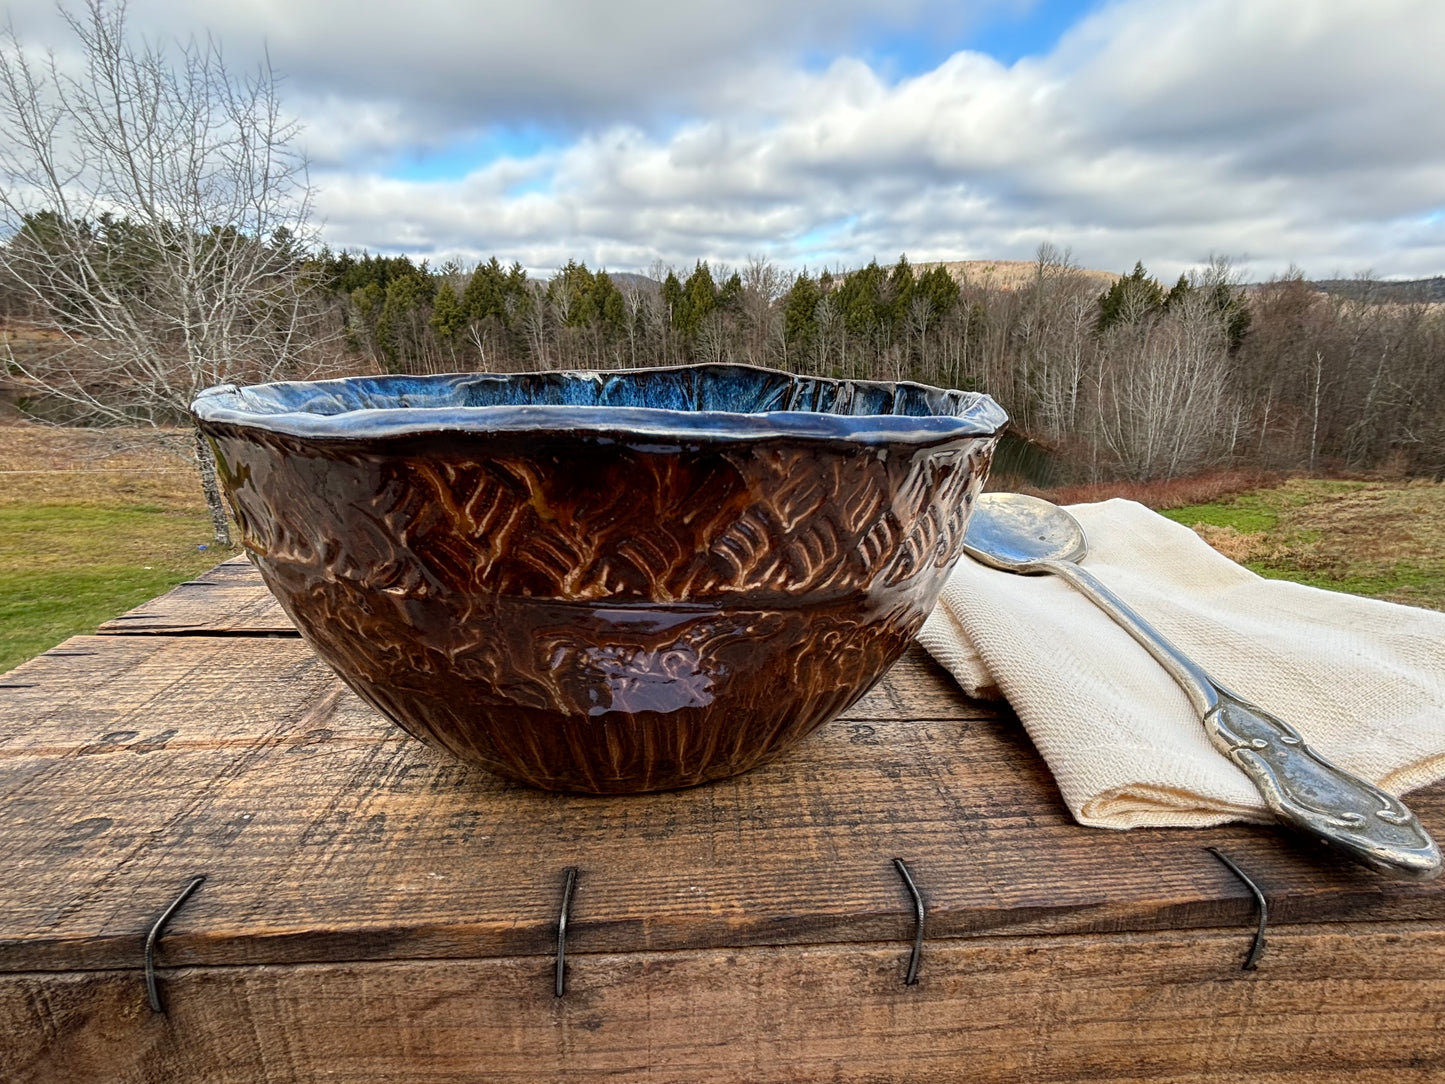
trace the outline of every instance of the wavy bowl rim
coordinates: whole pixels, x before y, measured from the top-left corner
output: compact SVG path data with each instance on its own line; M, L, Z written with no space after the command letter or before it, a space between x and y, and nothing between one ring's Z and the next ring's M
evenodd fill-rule
M220 384L199 392L191 405L191 414L201 425L222 425L306 439L364 440L444 432L477 434L575 431L668 439L752 440L778 436L852 441L857 443L928 442L960 437L998 435L1009 422L1005 410L986 393L943 389L913 381L881 381L813 376L805 378L824 383L894 389L905 387L942 396L961 404L957 414L835 414L812 411L694 411L657 407L557 404L369 408L352 409L328 414L306 411L266 412L245 407L248 392L306 388L324 396L328 388L351 384L392 380L443 385L483 379L504 380L559 374L605 378L640 373L687 373L708 370L752 371L794 378L804 376L758 366L702 363L694 365L641 367L615 370L578 369L504 373L351 376L313 381L279 381L253 385Z

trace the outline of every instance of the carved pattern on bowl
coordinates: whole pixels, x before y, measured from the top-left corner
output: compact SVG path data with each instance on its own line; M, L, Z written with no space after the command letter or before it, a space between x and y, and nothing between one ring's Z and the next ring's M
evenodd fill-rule
M316 439L203 420L246 545L264 578L306 638L360 695L417 737L503 774L543 787L599 793L674 788L736 773L773 757L865 693L917 632L960 551L968 510L985 474L994 438L987 434L945 436L936 440L858 443L790 437L749 440L675 439L606 431L422 432L368 439Z

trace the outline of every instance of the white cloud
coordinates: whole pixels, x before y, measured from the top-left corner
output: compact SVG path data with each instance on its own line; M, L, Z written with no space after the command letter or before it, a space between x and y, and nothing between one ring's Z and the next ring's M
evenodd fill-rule
M870 33L926 26L934 33L955 34L985 13L1025 7L1034 0L711 0L684 4L642 0L530 0L525 4L504 0L291 0L129 0L126 19L134 32L161 43L210 33L223 42L232 65L246 66L266 58L288 79L288 103L306 118L311 154L322 163L378 164L409 150L437 149L499 127L541 128L564 138L619 122L653 127L713 109L731 112L742 108L754 83L790 69L803 52L830 54L865 44ZM27 4L10 12L23 38L34 43L54 43L67 37L58 13L48 4ZM59 0L72 11L82 10L86 0Z
M563 125L624 119L731 96L737 72L806 49L832 52L861 44L870 32L903 30L923 22L954 35L985 12L1025 7L1031 0L703 0L692 3L661 3L656 0L528 0L408 0L237 0L220 6L209 0L129 0L129 20L139 30L160 39L208 30L220 36L235 56L257 56L262 40L276 66L289 73L303 96L333 94L370 103L389 101L420 107L449 124L466 125L520 121ZM27 12L26 23L53 30L54 17Z
M541 270L575 257L618 269L643 268L655 258L687 266L700 257L734 264L755 253L792 263L945 258L1027 258L1041 240L1070 247L1083 263L1125 270L1138 258L1166 277L1221 251L1246 259L1260 276L1296 263L1320 274L1371 267L1391 275L1445 272L1445 68L1434 55L1445 38L1445 5L1436 0L1125 0L1107 5L1077 24L1050 54L1005 66L981 54L960 51L931 70L897 80L846 51L869 23L920 24L944 9L934 2L776 0L665 7L639 0L482 6L434 0L399 9L313 0L200 9L198 0L133 0L133 15L191 25L221 17L227 43L264 32L305 113L329 242L391 251L513 258ZM502 154L462 179L426 182L384 176L399 153L466 144L494 120L549 127L556 137L544 150ZM804 46L838 57L821 69L796 62Z

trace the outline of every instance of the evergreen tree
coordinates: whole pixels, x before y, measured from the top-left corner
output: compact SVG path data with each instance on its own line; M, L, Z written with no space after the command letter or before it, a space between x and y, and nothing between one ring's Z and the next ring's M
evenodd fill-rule
M393 278L386 288L385 298L376 321L376 343L387 370L391 372L409 372L424 360L427 352L425 330L430 321L428 313L434 294L434 284L423 263L420 269L414 269L412 274Z
M929 302L930 326L935 326L949 314L959 301L960 292L957 284L945 267L940 264L933 267L918 277L915 287L915 293L926 298Z
M1163 298L1162 307L1165 311L1179 306L1196 290L1206 290L1211 305L1223 318L1226 336L1230 350L1236 350L1241 344L1251 325L1252 317L1242 290L1230 283L1212 264L1193 282L1187 274L1182 274L1173 288Z
M530 307L532 295L528 287L528 277L522 265L515 260L507 274L504 289L504 307L513 319L519 318Z
M595 279L585 264L570 260L548 284L548 297L566 327L591 327L598 317L597 300L594 294Z
M1237 350L1242 344L1251 327L1253 318L1243 290L1224 281L1217 281L1210 287L1213 303L1225 320L1227 340L1231 351Z
M514 260L507 274L507 288L509 292L524 290L528 280L526 273L520 262Z
M718 290L716 304L718 309L731 314L735 314L740 311L744 289L740 274L734 271Z
M670 325L675 328L679 326L684 305L684 291L682 285L673 271L670 268L663 282L661 292L664 305Z
M604 271L598 271L593 279L592 306L605 337L610 341L614 341L626 333L627 325L626 307L622 293L616 286L611 277Z
M349 297L351 309L355 312L355 321L348 321L346 335L348 343L353 349L368 351L375 362L380 363L381 357L376 330L377 321L385 298L385 290L377 282L368 282L351 291Z
M460 303L470 319L481 321L491 317L505 324L509 321L506 301L509 285L507 274L503 271L496 256L492 256L487 263L478 267L473 273L464 292Z
M817 283L810 277L805 269L798 276L783 300L784 310L784 329L785 341L790 351L797 351L805 348L815 340L817 332L817 307L823 295Z
M887 281L887 288L880 300L879 311L880 320L892 326L896 334L903 326L907 317L916 287L915 277L912 268L905 255L900 255L898 262L890 272Z
M1161 307L1166 310L1177 307L1187 298L1192 288L1187 275L1182 272L1175 285L1164 295Z
M691 338L695 336L704 319L713 311L717 303L717 290L708 265L705 261L699 261L683 287L683 300L680 316L675 313L674 322L686 337Z
M1132 272L1115 282L1099 299L1098 331L1103 331L1114 325L1122 323L1137 323L1149 315L1159 311L1164 307L1165 293L1160 283L1148 275L1141 262L1137 262Z
M849 332L858 336L866 336L872 333L879 322L879 307L880 297L887 280L886 274L874 259L866 268L847 274L837 291L837 302Z
M419 269L404 255L394 257L376 256L364 252L359 258L348 252L337 256L328 270L338 291L349 294L369 284L374 284L385 290L394 280L416 275Z
M314 264L322 284L333 293L350 293L344 284L345 277L354 265L355 259L350 251L335 253L328 247L324 245L314 258Z
M440 338L449 345L454 343L467 324L467 311L458 298L453 287L449 281L444 280L438 285L433 303L431 323Z

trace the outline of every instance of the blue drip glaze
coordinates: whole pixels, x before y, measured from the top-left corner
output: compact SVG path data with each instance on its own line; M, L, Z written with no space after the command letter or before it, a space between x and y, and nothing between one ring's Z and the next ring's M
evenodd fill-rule
M372 438L441 431L508 432L539 430L587 430L677 438L740 439L780 436L844 439L863 443L920 442L997 432L1008 422L1005 412L982 393L944 390L910 382L885 382L808 377L744 365L695 365L614 371L558 371L510 374L386 375L246 386L224 385L201 392L191 407L197 419L210 423L240 425L299 437Z

